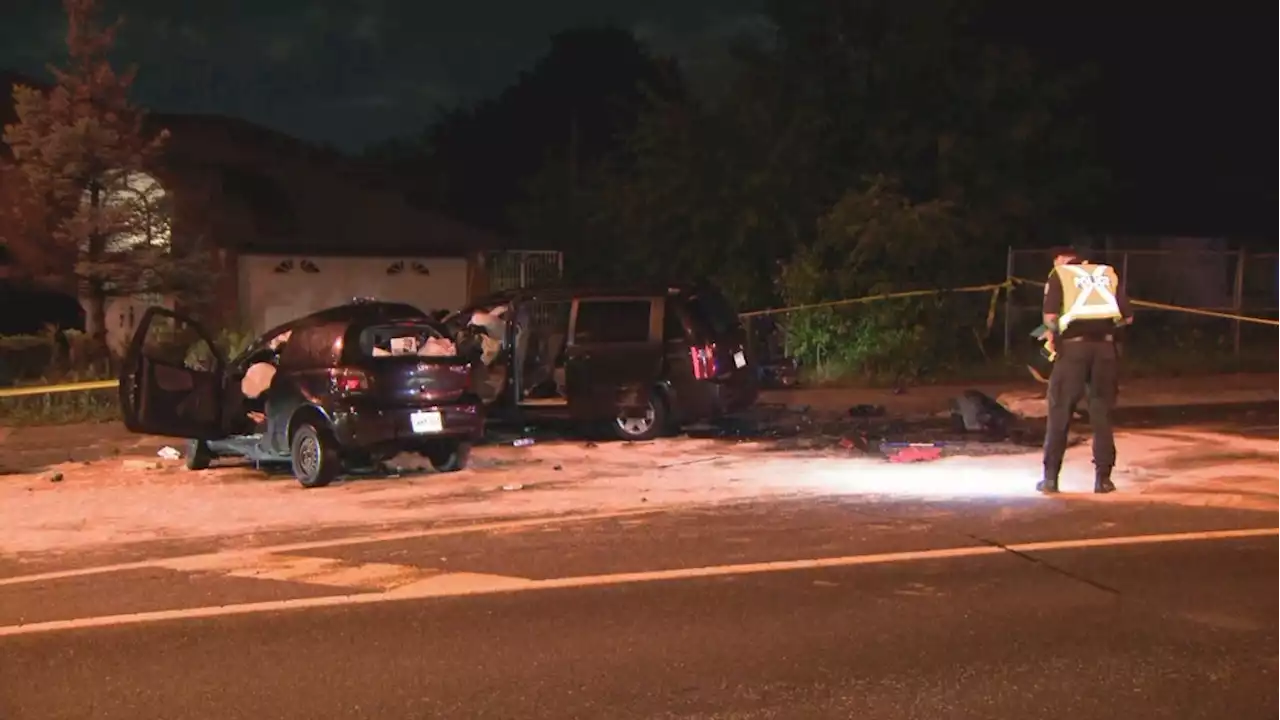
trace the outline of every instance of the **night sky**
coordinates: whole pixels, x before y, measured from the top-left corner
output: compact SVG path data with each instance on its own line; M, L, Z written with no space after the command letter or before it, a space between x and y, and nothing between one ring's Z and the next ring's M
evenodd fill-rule
M431 120L437 108L497 93L547 49L550 34L575 25L609 23L632 29L659 52L675 54L701 76L713 76L723 64L725 39L744 29L761 31L760 0L474 0L470 2L409 0L284 0L181 3L170 0L108 0L107 9L129 19L119 47L121 58L142 66L135 99L157 111L218 113L242 117L306 139L354 151L389 136L415 133ZM1160 4L1083 2L1064 5L1012 2L1006 30L1061 60L1097 62L1103 81L1091 99L1100 116L1103 147L1119 186L1120 215L1169 216L1169 228L1147 228L1164 232L1274 232L1275 185L1270 164L1277 118L1271 91L1272 16L1266 3ZM61 52L63 24L58 0L7 0L0 32L0 66L36 75Z
M105 0L107 12L127 19L118 47L121 60L140 65L135 99L157 111L214 113L238 116L314 141L353 151L390 136L417 132L433 118L437 108L496 94L546 51L551 34L573 26L610 23L632 30L658 51L675 54L703 70L714 72L726 37L760 22L758 0L475 0L235 0L187 2L168 0ZM63 50L65 24L59 0L5 0L5 19L0 25L0 67L36 75Z

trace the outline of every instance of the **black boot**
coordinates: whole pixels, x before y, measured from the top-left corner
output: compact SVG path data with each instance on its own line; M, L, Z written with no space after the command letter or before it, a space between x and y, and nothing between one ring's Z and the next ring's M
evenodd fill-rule
M1058 483L1059 468L1052 468L1045 466L1044 479L1036 485L1036 491L1045 494L1054 494L1059 492Z
M1117 490L1110 478L1111 470L1110 468L1103 469L1099 468L1096 472L1094 491L1097 494L1104 494L1113 492Z

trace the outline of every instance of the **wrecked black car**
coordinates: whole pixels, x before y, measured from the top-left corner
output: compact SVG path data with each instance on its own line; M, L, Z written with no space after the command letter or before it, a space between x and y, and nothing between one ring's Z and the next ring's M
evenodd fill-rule
M133 432L189 439L187 466L201 470L220 457L245 457L256 464L287 463L303 487L322 487L350 470L372 467L401 452L419 452L439 471L456 471L466 466L472 443L483 436L484 408L473 388L474 367L458 351L442 325L410 305L372 301L359 301L317 312L268 331L228 362L205 329L185 316L161 307L151 307L143 316L126 352L120 377L120 403L125 426Z
M621 290L572 287L515 290L491 295L443 320L478 369L477 389L492 418L514 422L569 421L579 425L602 425L623 440L647 440L690 424L744 411L756 401L760 381L740 319L717 289L700 285Z

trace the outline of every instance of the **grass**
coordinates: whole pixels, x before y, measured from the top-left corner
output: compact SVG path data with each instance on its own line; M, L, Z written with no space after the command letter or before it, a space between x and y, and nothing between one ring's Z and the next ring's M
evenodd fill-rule
M916 385L941 385L1011 381L1025 381L1031 378L1026 366L1031 363L1042 372L1048 371L1048 363L1039 357L1037 346L1014 347L1008 359L999 353L985 361L973 361L953 364L915 377L904 378L891 375L869 375L861 371L829 365L822 368L801 368L800 382L809 387L890 387L901 384ZM1121 357L1121 368L1124 376L1131 378L1207 376L1223 374L1276 372L1279 360L1276 345L1243 347L1238 357L1230 349L1211 348L1171 348L1166 352L1148 347L1132 348Z
M60 425L76 423L114 421L120 418L117 389L113 388L101 390L61 392L13 397L0 397L0 426ZM57 384L104 379L100 377L67 377L56 380ZM20 383L17 387L54 384L54 381L35 381Z

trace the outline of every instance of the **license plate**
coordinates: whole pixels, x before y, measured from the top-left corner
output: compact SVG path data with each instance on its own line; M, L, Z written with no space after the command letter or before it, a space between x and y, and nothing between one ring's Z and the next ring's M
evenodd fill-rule
M742 368L746 366L747 362L744 352L740 351L734 353L733 357L736 368Z
M441 413L438 411L417 411L410 414L410 420L413 432L418 434L433 433L437 433L443 431L443 422Z

